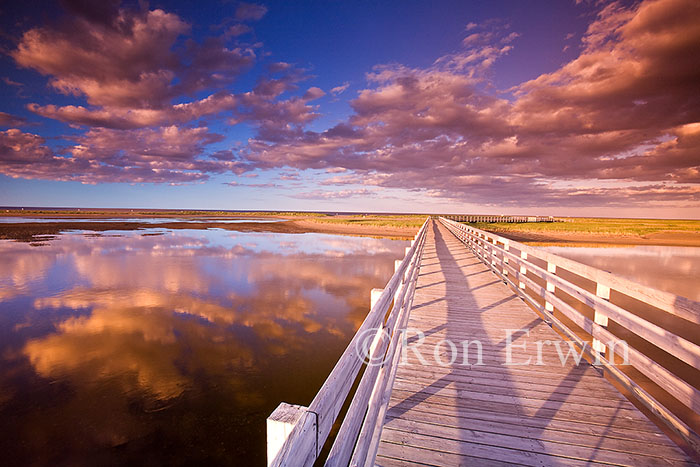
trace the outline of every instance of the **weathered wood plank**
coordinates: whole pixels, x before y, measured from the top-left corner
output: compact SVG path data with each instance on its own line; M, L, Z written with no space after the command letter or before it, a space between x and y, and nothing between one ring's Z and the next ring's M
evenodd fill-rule
M629 440L618 438L559 430L555 430L547 426L537 428L481 419L443 415L418 411L411 411L405 416L387 420L386 426L405 431L414 431L439 435L434 426L450 428L447 436L464 436L460 433L467 425L470 431L495 434L519 438L525 438L560 444L552 450L540 451L551 453L566 451L569 445L574 446L599 449L605 451L623 452L636 455L641 454L655 457L685 460L683 454L667 445L651 444L646 441ZM507 439L500 442L502 447L507 445ZM482 438L481 434L475 436ZM419 423L426 425L421 427Z
M497 426L473 422L466 431L464 426L454 427L449 425L428 423L420 421L397 418L386 423L385 428L408 433L418 433L451 441L475 443L485 445L526 451L534 453L586 461L590 460L621 465L653 465L668 466L668 454L674 455L673 460L681 461L685 460L681 454L675 453L669 449L662 449L638 443L626 446L628 450L617 450L624 446L622 441L616 440L604 447L602 442L586 445L581 436L570 439L571 443L566 443L560 433L554 433L553 440L541 433L528 433L526 429L519 432L502 433Z
M506 413L490 411L488 407L476 406L457 407L437 405L428 403L411 405L409 401L405 404L400 401L393 400L393 405L388 412L387 419L405 416L408 419L418 419L425 414L437 417L448 417L497 422L502 425L512 425L518 429L522 428L526 430L530 428L541 430L553 430L577 434L585 434L597 437L602 436L612 439L618 439L638 441L654 445L669 446L676 450L676 445L652 425L646 427L635 424L628 428L617 425L590 423L585 417L576 419L555 418L540 416L536 413L529 415L522 415L511 412Z
M472 382L452 381L443 378L442 382L446 385L436 389L423 389L422 394L437 393L448 397L452 396L459 397L466 392L472 393L477 392L484 395L501 396L509 399L530 399L534 401L568 402L583 405L591 405L597 407L611 407L629 410L636 410L631 404L618 398L605 398L597 397L595 393L588 390L581 391L561 390L538 390L530 388L519 389L502 385L485 384L479 380ZM403 377L395 382L394 388L408 391L422 389L430 380L411 378Z
M603 464L595 459L585 459L565 458L531 451L536 447L537 442L521 442L518 447L513 448L453 439L419 433L411 433L388 428L384 430L386 443L404 446L411 446L429 451L474 457L490 461L533 466L544 466L562 464L577 466L596 464ZM625 463L624 465L638 466L640 464ZM466 461L462 460L459 465L464 465ZM669 462L662 465L668 466Z
M542 373L533 374L520 374L513 372L505 372L498 373L486 371L480 371L490 369L487 365L472 366L471 369L453 369L441 367L425 369L422 365L405 366L399 379L431 382L439 380L473 383L478 382L485 385L496 386L501 386L505 383L509 383L522 390L545 391L554 390L560 392L572 391L580 392L600 391L604 397L614 400L623 399L622 395L616 392L608 390L610 384L606 381L602 381L598 374L591 375L586 373L568 373L564 375L547 374L547 378L542 378Z
M517 464L478 457L465 454L457 454L435 450L426 449L422 447L415 447L410 445L389 443L381 443L378 453L376 465L380 466L407 465L424 465L444 467L465 466L480 466L509 467Z

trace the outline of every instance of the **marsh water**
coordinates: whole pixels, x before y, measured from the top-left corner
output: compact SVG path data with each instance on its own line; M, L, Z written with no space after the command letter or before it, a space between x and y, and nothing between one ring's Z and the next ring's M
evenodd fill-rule
M265 465L265 418L281 401L308 405L367 312L370 288L381 287L392 274L394 260L402 257L407 241L317 234L245 233L213 229L167 230L155 226L149 230L94 232L69 231L48 242L36 244L0 240L0 449L3 465Z
M556 246L544 248L553 253L627 278L648 286L698 301L700 300L700 248L696 247L648 246L611 246L605 247L568 247Z

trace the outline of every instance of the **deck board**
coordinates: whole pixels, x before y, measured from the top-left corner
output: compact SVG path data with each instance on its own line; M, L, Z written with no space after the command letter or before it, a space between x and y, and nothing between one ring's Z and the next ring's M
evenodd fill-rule
M381 466L416 465L579 465L602 464L627 465L695 465L680 449L591 366L584 361L577 365L570 357L563 365L557 351L551 344L541 347L541 365L505 366L507 348L506 329L513 329L512 361L538 360L537 341L559 341L563 352L568 350L561 338L441 224L434 222L429 227L408 328L408 350L404 349L383 428L376 463ZM476 347L471 343L467 360L463 360L462 341L481 341L483 365L476 365ZM457 351L455 361L451 362L452 351L445 341L453 342ZM417 330L426 337L419 340Z

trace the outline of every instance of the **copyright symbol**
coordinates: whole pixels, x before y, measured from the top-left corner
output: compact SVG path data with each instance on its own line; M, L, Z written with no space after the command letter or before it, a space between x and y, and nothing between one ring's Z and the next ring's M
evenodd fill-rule
M382 365L385 356L382 354L372 359L373 348L373 344L376 340L378 346L383 339L388 339L389 337L387 331L383 328L370 328L359 333L356 343L356 350L359 357L369 366Z

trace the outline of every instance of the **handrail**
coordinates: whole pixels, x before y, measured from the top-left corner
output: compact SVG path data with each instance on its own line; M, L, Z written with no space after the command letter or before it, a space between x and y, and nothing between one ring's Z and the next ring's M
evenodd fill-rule
M518 245L518 249L526 253L535 255L542 260L548 263L552 263L573 273L614 290L618 290L628 296L683 318L696 324L700 324L700 303L672 293L654 289L625 278L540 249L517 242L498 235L455 222L456 225L461 226L496 243Z
M367 356L362 354L365 342L372 342L369 352L371 365L367 365L325 465L348 465L351 459L357 465L364 465L366 459L373 463L376 452L373 442L378 436L375 428L378 415L383 413L381 403L386 388L393 380L398 336L405 327L412 303L422 253L430 218L428 218L417 233L403 260L395 263L395 272L377 299L373 301L370 311L308 408L282 403L268 419L268 466L292 466L311 465L316 461ZM282 433L281 445L271 447L271 427ZM391 313L386 316L393 301Z
M442 217L455 221L462 222L476 222L499 223L514 223L537 222L555 222L560 221L551 216L524 216L502 215L473 215L443 215Z
M637 400L658 417L696 452L700 452L700 436L668 408L658 401L615 365L614 357L606 358L605 349L619 344L620 339L607 329L609 318L645 340L696 369L700 371L700 346L681 337L609 301L611 289L694 323L700 323L700 302L650 288L612 274L512 240L441 217L440 222L466 245L522 298L541 313L550 324L554 325L576 344L599 366L634 395ZM628 346L627 362L694 413L700 413L700 390L632 346ZM596 283L595 294L557 275L559 268ZM585 316L577 309L555 294L557 289L593 309L595 314L593 321ZM555 309L592 337L593 350L572 330L554 315ZM532 262L532 256L546 263L546 269ZM538 284L528 273L546 282L545 286ZM512 248L517 249L519 254L511 252ZM543 305L536 298L545 301Z

